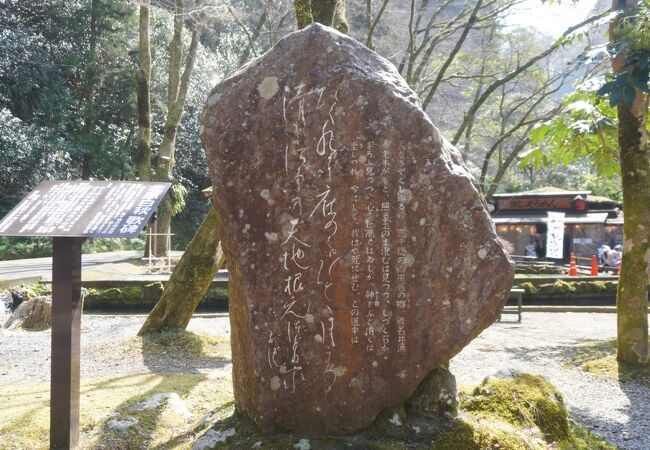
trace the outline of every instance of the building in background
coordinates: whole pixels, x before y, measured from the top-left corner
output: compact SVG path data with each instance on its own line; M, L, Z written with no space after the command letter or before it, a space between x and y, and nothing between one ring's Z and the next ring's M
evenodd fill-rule
M491 202L491 213L498 235L511 255L522 255L530 254L531 246L534 246L536 256L542 258L546 256L546 240L548 211L565 212L565 228L563 260L568 260L570 253L589 258L593 255L598 255L598 249L605 244L612 248L623 241L623 212L621 203L604 197L592 196L589 191L571 191L550 187L546 187L524 192L514 193L495 194Z

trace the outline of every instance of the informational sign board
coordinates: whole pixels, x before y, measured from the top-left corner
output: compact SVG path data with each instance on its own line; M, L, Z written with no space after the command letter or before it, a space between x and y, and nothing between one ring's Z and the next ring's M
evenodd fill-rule
M546 252L546 257L550 258L561 259L563 258L564 243L564 231L565 213L561 212L549 212L548 213L547 233Z
M136 237L146 225L172 183L165 182L98 181L43 181L0 221L0 235L9 236L53 237L51 365L50 422L50 449L76 449L79 438L80 321L82 305L81 292L82 244L86 237Z
M0 223L0 235L7 236L89 237L120 237L125 238L137 236L144 227L171 185L167 182L107 181L61 181L49 180L41 183L11 211Z

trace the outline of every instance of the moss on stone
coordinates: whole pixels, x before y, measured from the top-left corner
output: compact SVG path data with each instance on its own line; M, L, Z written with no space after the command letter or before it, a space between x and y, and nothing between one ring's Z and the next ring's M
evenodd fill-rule
M496 449L521 450L539 450L549 448L545 444L538 441L524 430L505 421L475 414L466 414L456 421L452 430L440 434L429 448L433 450L473 450Z
M565 440L571 438L568 422L568 414L561 395L550 383L540 376L525 374L517 374L511 379L494 379L477 387L471 396L462 403L465 410L499 417L511 424L526 427L537 426L549 442Z
M553 285L554 288L556 292L561 293L572 293L576 291L576 290L575 286L573 282L567 282L563 280L557 280Z
M121 288L122 296L125 304L142 304L144 299L144 295L143 291L140 287L136 286L126 286Z
M160 297L164 291L164 287L163 283L159 282L155 282L153 283L145 284L143 290L144 298L150 301L156 302Z
M416 443L409 439L405 440L362 433L358 435L332 438L302 436L298 434L269 436L262 435L255 424L245 416L235 414L216 423L211 427L203 429L204 443L214 440L214 445L202 447L206 449L257 448L263 449L294 448L302 441L313 450L341 450L345 449L390 450L413 448L435 450L482 450L486 449L539 450L551 448L565 450L581 449L604 450L616 450L610 444L569 421L561 396L553 386L540 376L517 374L510 379L491 379L465 394L460 405L461 412L450 430L439 433L435 439ZM217 443L215 438L225 438Z
M525 293L526 294L530 295L534 295L538 293L539 289L531 282L524 282L518 285L518 287L524 289Z
M114 288L107 289L87 289L84 299L84 307L96 308L104 306L118 306L124 304L124 298L120 289Z

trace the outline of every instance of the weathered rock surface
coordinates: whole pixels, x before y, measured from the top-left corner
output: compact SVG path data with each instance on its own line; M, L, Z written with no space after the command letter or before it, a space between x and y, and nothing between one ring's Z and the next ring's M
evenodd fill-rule
M420 107L418 100L390 63L350 38L316 24L283 38L273 49L218 85L208 97L200 133L208 158L230 278L230 314L232 327L233 379L237 409L250 415L265 432L293 430L328 433L351 433L367 427L380 413L389 411L406 401L434 367L449 359L496 319L512 283L513 268L498 240L476 183L464 167L459 154L440 134Z
M51 297L40 296L27 300L23 301L9 317L4 325L7 329L16 329L20 328L37 331L47 329L51 327Z

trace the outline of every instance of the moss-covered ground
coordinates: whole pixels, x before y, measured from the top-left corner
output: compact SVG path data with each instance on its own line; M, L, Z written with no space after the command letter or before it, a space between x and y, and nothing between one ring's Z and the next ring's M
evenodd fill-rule
M623 363L619 363L616 359L616 340L608 340L586 343L575 347L575 353L565 361L569 365L577 367L587 372L600 376L608 377L622 382L635 381L650 387L650 366L643 367L628 365Z
M296 435L264 436L248 418L235 414L230 370L223 369L194 373L169 373L125 374L93 379L81 379L81 432L80 449L188 449L195 445L200 449L334 449L392 450L397 449L463 450L503 449L507 450L576 449L611 450L615 448L570 421L560 393L541 377L516 373L513 378L495 378L473 388L464 389L460 395L460 412L450 431L442 433L432 442L407 442L393 439L364 436L341 438L318 438ZM0 385L0 449L48 449L49 409L49 384ZM230 352L228 339L178 331L170 331L141 338L135 337L122 341L119 345L136 346L151 357L159 355L184 355L189 358L204 357L229 358ZM142 409L141 405L159 394L175 393L191 413L191 417L178 410L171 401L164 401L150 409ZM114 424L134 423L124 431L114 430Z
M195 437L194 427L209 413L211 421L232 415L234 408L230 370L215 370L204 373L140 373L81 380L80 395L80 449L189 449ZM49 423L49 383L0 385L0 449L48 449ZM160 334L129 338L114 345L136 347L153 359L158 355L182 355L188 359L203 358L230 358L230 346L227 338L203 335L182 331L170 331ZM189 420L172 407L167 400L152 409L139 409L137 405L157 395L176 393L192 414ZM111 428L111 422L130 421L135 419L139 422L122 433Z
M544 449L579 450L613 450L617 448L570 421L560 393L542 377L532 375L520 374L510 379L494 379L461 394L460 413L450 431L439 434L433 442L406 442L390 439L369 438L362 436L343 438L308 437L299 435L267 436L261 435L253 423L245 417L235 414L218 421L196 441L200 449L229 449L240 448L279 449L308 448L312 450L339 449L395 450L400 449L445 450L540 450Z

